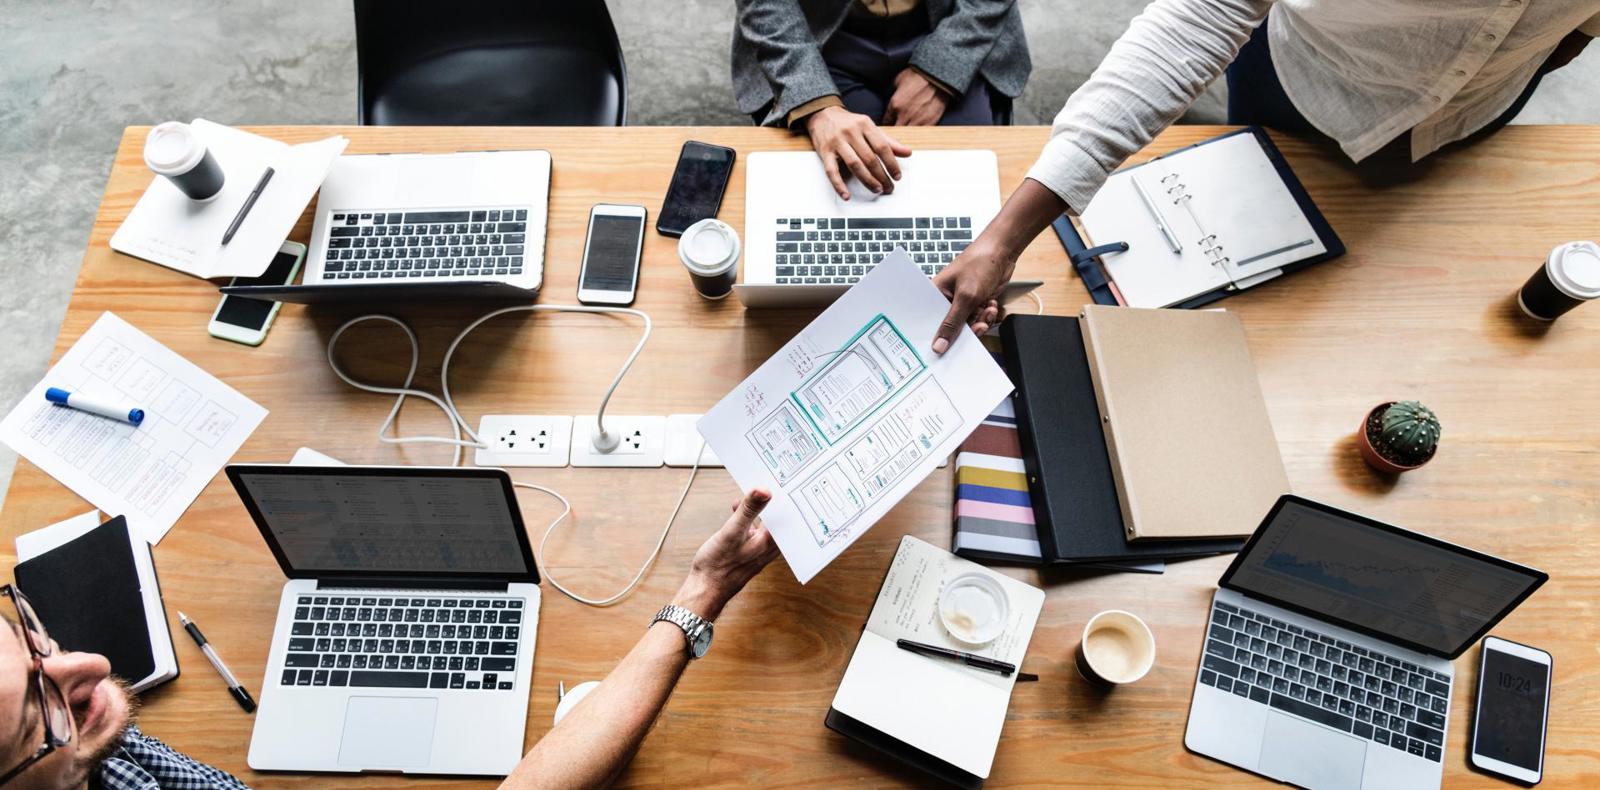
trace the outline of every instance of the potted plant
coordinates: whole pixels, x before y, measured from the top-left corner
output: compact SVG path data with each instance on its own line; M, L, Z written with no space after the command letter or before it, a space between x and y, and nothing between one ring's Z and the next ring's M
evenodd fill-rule
M1440 423L1433 411L1417 401L1390 402L1378 405L1368 412L1359 431L1360 445L1363 458L1373 468L1383 472L1396 474L1420 467L1434 456L1441 433Z

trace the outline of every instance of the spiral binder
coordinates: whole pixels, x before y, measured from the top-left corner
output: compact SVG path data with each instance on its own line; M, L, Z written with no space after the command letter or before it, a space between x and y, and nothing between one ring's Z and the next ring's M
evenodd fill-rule
M1167 197L1173 205L1182 207L1202 234L1197 243L1211 265L1218 266L1231 262L1230 258L1225 255L1223 246L1218 240L1217 234L1207 232L1191 205L1192 195L1182 181L1179 172L1170 172L1160 180Z

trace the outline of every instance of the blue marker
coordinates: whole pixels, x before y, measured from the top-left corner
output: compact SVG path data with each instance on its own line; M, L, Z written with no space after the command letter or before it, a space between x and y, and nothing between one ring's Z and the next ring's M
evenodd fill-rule
M69 391L64 389L51 387L44 395L49 402L139 426L145 418L145 411L140 408Z

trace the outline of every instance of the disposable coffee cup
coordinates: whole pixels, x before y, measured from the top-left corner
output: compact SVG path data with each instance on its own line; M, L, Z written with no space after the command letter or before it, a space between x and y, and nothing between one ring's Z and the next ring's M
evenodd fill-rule
M741 249L739 237L732 227L714 218L707 218L694 223L679 237L678 254L700 296L714 300L725 298L732 290L737 277L737 265Z
M1600 246L1591 241L1577 241L1559 245L1553 249L1542 266L1534 272L1518 293L1518 305L1525 314L1532 318L1543 321L1552 321L1581 304L1600 297Z
M190 199L201 202L211 201L220 193L225 181L225 174L215 158L189 125L181 122L165 122L152 129L147 138L144 150L145 162L152 171L166 178Z
M1138 617L1123 610L1106 610L1091 618L1076 649L1075 662L1079 673L1092 683L1110 687L1134 683L1146 675L1153 665L1155 657L1155 639L1148 626Z

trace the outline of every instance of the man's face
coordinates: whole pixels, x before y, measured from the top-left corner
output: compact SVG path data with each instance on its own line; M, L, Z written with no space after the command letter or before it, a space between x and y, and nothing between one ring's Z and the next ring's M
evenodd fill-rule
M99 654L56 651L42 662L43 671L59 687L72 713L70 742L28 768L10 782L6 788L72 788L82 786L101 761L114 750L130 720L134 706L127 689L109 676L109 661ZM32 674L33 663L22 630L9 620L0 620L0 774L27 760L45 741L42 706Z

